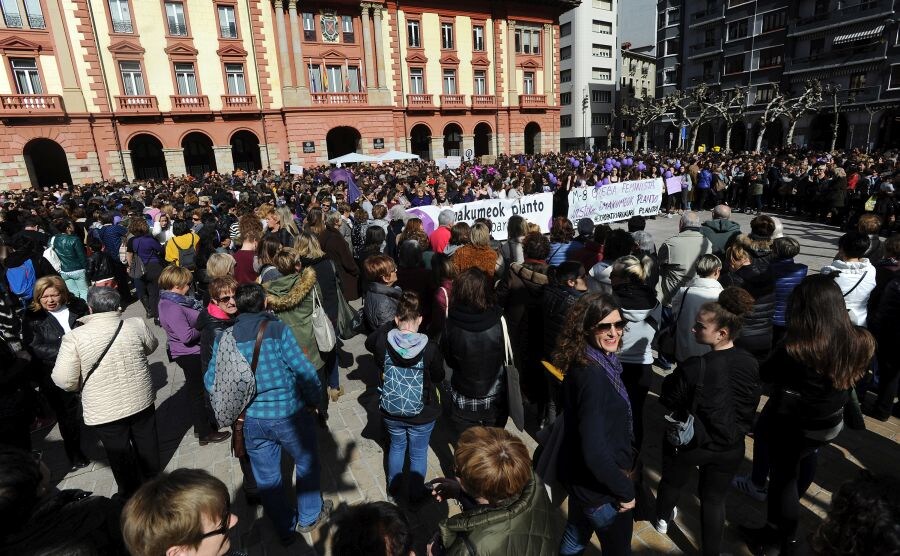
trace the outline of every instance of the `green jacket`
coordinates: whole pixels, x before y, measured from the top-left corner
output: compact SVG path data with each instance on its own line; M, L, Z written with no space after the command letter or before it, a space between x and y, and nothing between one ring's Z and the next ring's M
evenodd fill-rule
M61 262L61 271L66 272L71 272L79 270L83 270L87 268L87 260L84 245L76 236L62 233L55 236L50 240L54 249Z
M267 292L268 307L291 329L304 353L316 369L320 369L324 364L315 339L312 316L313 310L313 299L312 292L313 288L318 288L315 270L307 268L302 270L300 274L294 273L268 282L263 285ZM318 291L320 300L322 294Z
M553 529L553 511L544 486L533 474L531 479L518 499L503 507L479 507L445 519L439 525L443 544L449 556L471 556L463 537L467 537L479 556L538 556L558 553L559 539Z

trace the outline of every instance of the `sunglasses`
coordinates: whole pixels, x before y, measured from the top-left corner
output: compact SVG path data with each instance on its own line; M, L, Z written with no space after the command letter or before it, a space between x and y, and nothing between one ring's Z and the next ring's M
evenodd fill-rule
M212 531L205 533L200 536L201 541L207 538L219 535L227 535L231 528L231 520L230 503L227 503L226 506L222 521L222 526Z
M627 321L622 320L612 323L599 323L593 327L594 330L599 331L605 333L611 331L613 327L618 331L623 331L627 325Z
M217 302L226 303L231 302L234 298L234 296L224 296L218 299L217 298Z

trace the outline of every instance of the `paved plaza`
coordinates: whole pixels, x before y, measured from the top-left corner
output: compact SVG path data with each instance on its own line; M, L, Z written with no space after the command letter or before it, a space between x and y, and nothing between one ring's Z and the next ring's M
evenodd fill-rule
M346 394L330 409L329 429L319 431L323 494L336 504L385 499L385 457L386 437L377 408L377 371L360 335L345 344L340 369ZM192 433L183 376L176 365L167 361L163 329L151 326L160 340L160 346L151 357L151 368L157 393L157 413L162 461L168 471L178 468L204 468L225 482L233 493L233 511L241 518L232 536L233 545L253 555L304 554L326 554L324 532L306 535L289 548L281 548L261 507L247 507L241 492L241 472L226 443L201 447ZM900 420L893 418L886 424L866 418L867 431L845 431L830 445L821 450L816 481L804 498L802 520L807 531L818 522L828 509L832 491L863 468L879 472L895 471L899 457ZM85 469L66 475L67 467L58 428L34 434L35 448L43 450L45 461L53 473L53 483L61 489L77 488L110 497L117 489L98 440L88 430L84 436L85 450L95 463ZM657 534L648 521L635 524L633 547L636 554L696 554L699 535L699 509L694 478L689 495L681 497L676 527L670 526L668 537ZM784 217L785 234L797 238L801 245L800 260L816 272L833 257L839 232L834 228ZM736 535L736 524L762 524L766 506L734 491L728 501L725 553L748 554ZM654 495L660 474L662 407L653 399L646 404L644 454L647 484ZM442 518L456 511L456 506L432 502L408 515L416 533L416 554L426 555L424 546ZM451 439L446 422L439 422L430 443L428 479L452 473ZM658 244L677 232L678 218L649 220L647 228ZM748 437L742 473L749 470L753 441ZM651 398L655 398L665 372L657 369ZM733 217L745 230L749 229L749 217L738 213ZM556 515L560 534L565 520L565 503ZM142 315L138 304L127 309L126 316ZM535 442L525 433L521 434L532 450ZM588 553L599 554L596 544ZM284 460L284 468L289 471L291 463Z

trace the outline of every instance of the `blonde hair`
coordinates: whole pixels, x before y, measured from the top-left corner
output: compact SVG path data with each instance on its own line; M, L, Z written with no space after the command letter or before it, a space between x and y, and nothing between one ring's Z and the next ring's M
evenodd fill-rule
M211 280L215 278L233 275L236 264L236 261L231 254L223 253L213 253L209 258L207 262L206 269L207 278Z
M525 235L532 233L542 233L539 225L535 223L529 222L526 221L524 225Z
M220 519L231 520L228 488L222 482L204 470L196 469L178 469L170 473L163 473L141 486L124 507L121 520L124 540L130 554L134 556L157 556L165 554L170 547L186 546L196 549L202 541L204 532L203 518L213 521L217 527L223 525Z
M644 283L649 273L643 262L634 255L629 255L618 258L613 264L609 278L628 282ZM649 263L649 256L647 258Z
M311 259L317 259L325 256L324 252L321 248L320 244L316 236L309 232L304 231L295 239L294 247L300 257Z
M272 263L275 266L279 273L286 276L298 272L296 267L299 263L299 256L295 250L287 248L281 248L273 258Z
M164 268L158 279L158 285L161 290L170 290L177 287L182 287L190 284L192 280L192 275L191 271L183 267L171 265Z
M67 288L64 281L61 277L54 275L50 275L39 278L36 282L33 291L33 297L29 307L35 311L39 311L43 309L40 303L40 299L48 288L54 288L58 290L60 294L60 305L67 305L70 299L70 293Z
M738 264L742 264L745 261L750 261L751 257L745 245L738 241L734 241L725 251L725 257L731 268L736 268Z
M487 499L491 503L497 503L511 498L521 492L532 478L531 461L527 449L522 441L507 431L500 428L476 426L468 429L460 435L454 457L457 475L470 495Z
M287 229L291 236L296 237L299 235L300 231L289 208L286 206L281 206L276 211L280 221L281 227Z
M470 241L472 245L482 247L490 247L491 232L490 228L486 225L484 223L478 222L470 229Z

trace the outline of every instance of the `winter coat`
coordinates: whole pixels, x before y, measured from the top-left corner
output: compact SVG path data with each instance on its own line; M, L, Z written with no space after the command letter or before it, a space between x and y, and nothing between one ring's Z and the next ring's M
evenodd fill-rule
M442 410L439 396L434 385L440 384L444 380L445 372L439 346L431 341L424 334L418 334L419 339L426 344L422 350L414 355L405 357L399 353L397 348L390 340L389 333L396 328L393 322L386 324L368 336L365 342L366 349L373 354L376 366L383 371L379 374L382 378L388 354L394 365L402 367L412 367L420 361L424 362L423 398L424 405L422 411L417 415L410 417L405 417L388 414L382 410L382 415L387 418L415 425L433 422L440 416Z
M803 264L797 263L792 259L774 260L770 266L775 282L775 312L773 318L773 323L778 326L785 327L786 323L787 302L790 295L794 288L807 276L808 270L808 266Z
M711 187L713 179L713 175L711 171L707 168L703 168L700 172L697 181L697 188L707 190Z
M301 258L301 268L312 268L315 272L321 295L321 301L327 314L333 325L337 323L338 303L338 277L336 273L336 266L327 256L314 259Z
M542 311L544 327L542 346L542 358L548 361L552 361L552 354L556 347L558 337L567 324L566 320L568 311L585 292L581 292L566 285L551 285L544 288L544 294L542 300Z
M545 487L533 473L532 478L526 485L521 494L509 503L499 506L479 506L442 520L439 525L442 543L448 556L469 556L473 554L463 539L467 539L479 556L536 556L556 553L559 544L552 517L553 512Z
M712 245L712 253L720 257L724 254L725 250L730 244L733 238L740 234L740 226L738 223L728 219L712 219L704 222L701 226L700 231L709 241Z
M497 380L505 361L505 347L500 319L501 313L499 308L493 308L483 312L478 312L457 303L452 303L441 340L441 349L446 365L452 369L451 384L453 390L468 398L485 398Z
M652 364L654 359L651 350L651 345L662 319L662 306L657 299L656 291L649 286L626 283L613 285L613 293L620 303L622 316L628 323L622 337L622 344L616 355L622 363L639 364Z
M884 358L895 366L900 366L900 327L896 324L900 318L900 273L886 284L881 295L878 303L870 306L867 319L869 328L875 336L877 342L879 357Z
M503 259L498 253L489 247L468 244L461 247L455 251L452 257L453 262L460 273L468 269L473 267L481 269L491 279L497 271L503 267Z
M697 228L688 228L664 242L658 252L660 268L660 282L663 295L663 304L669 304L673 295L693 278L696 270L696 262L701 255L712 253L712 243Z
M768 260L762 256L754 256L756 252L751 249L752 263L722 276L720 281L724 287L735 286L745 289L754 299L753 309L749 314L745 315L743 328L734 343L760 357L766 356L771 349L773 334L772 328L775 309L775 281Z
M328 258L332 260L339 273L342 291L347 302L359 299L358 283L360 271L346 242L340 232L327 226L318 236L321 248Z
M588 269L588 277L587 282L590 291L596 293L612 293L612 284L611 279L612 265L610 261L602 261Z
M826 199L827 205L832 209L845 208L848 186L846 177L836 177L830 181L826 195Z
M86 271L86 279L91 283L115 278L115 274L113 270L114 261L105 251L96 251L88 259L88 265Z
M53 382L64 391L76 391L87 373L109 343L121 321L123 325L111 347L81 392L84 420L86 425L98 425L112 422L136 414L154 404L155 392L147 358L158 347L158 340L142 318L127 318L123 320L117 311L89 314L78 320L83 324L63 337L52 375Z
M269 321L262 340L259 359L255 375L257 394L247 408L247 416L257 419L285 419L296 414L305 407L317 405L322 398L322 388L316 369L304 353L297 341L295 334L287 324L271 313L245 313L238 315L232 328L238 351L251 362L259 329L264 321ZM212 357L204 376L204 382L207 392L211 390L215 380L217 357ZM217 353L220 339L216 339L212 352Z
M557 266L570 259L577 260L578 251L584 247L584 245L572 243L574 242L560 243L552 242L550 245L550 254L547 259L547 264L553 266Z
M451 235L449 227L445 226L440 226L431 233L430 238L432 249L435 253L444 253L450 241L450 235Z
M200 349L202 369L206 370L213 355L213 346L216 340L220 337L222 332L233 325L235 321L234 318L228 318L228 315L221 311L215 304L211 303L208 307L204 308L199 314L195 322L195 328L200 332Z
M4 363L0 368L0 419L6 420L18 417L29 416L32 408L30 386L29 362L16 356L16 351L4 337L0 334L0 358Z
M871 292L867 306L867 314L870 321L886 288L893 279L900 276L900 261L893 259L883 259L873 264L876 270L876 286Z
M682 362L691 357L702 355L710 351L710 347L696 342L692 330L697 315L701 306L708 302L717 301L723 287L717 280L696 276L690 283L680 289L678 293L673 297L672 304L673 317L677 319L676 330L676 346L675 353L676 361Z
M391 287L379 282L370 282L367 286L363 307L363 315L368 329L373 331L378 329L386 323L393 321L395 316L398 303L402 290L395 286Z
M744 444L744 437L752 427L761 395L759 364L751 354L740 348L734 347L726 350L712 351L700 357L693 357L678 366L673 373L663 380L660 401L663 406L684 418L691 408L699 379L701 357L705 360L704 380L695 415L694 438L689 446L715 451L727 451Z
M860 262L846 262L839 260L834 260L832 264L824 266L821 272L825 274L836 274L835 283L840 287L851 320L855 325L865 326L867 318L867 306L870 296L876 285L876 270L867 259L861 259Z
M542 316L542 303L543 291L549 282L546 264L531 262L525 263L513 263L505 279L498 287L498 302L503 308L508 327L515 360L526 374L540 367L539 361L544 335L544 324ZM528 366L532 369L525 370Z
M196 322L199 315L199 311L179 304L166 299L160 299L158 309L160 325L166 331L168 346L168 351L171 357L175 357L198 354L201 352L200 341L200 333L196 326Z
M268 308L291 329L304 354L311 364L317 369L321 368L324 363L316 343L312 317L313 309L313 289L318 289L316 273L310 268L305 268L299 273L294 273L264 284L267 294ZM321 290L318 297L322 299Z
M46 369L50 370L54 366L65 331L56 318L43 309L39 311L28 311L25 316L23 331L24 344L34 357L41 362ZM69 312L68 319L69 327L73 329L80 325L79 319L89 314L88 305L81 299L71 295L67 305Z
M49 241L60 260L60 270L63 272L71 272L87 269L87 260L84 245L82 240L74 235L66 234L62 233L55 236Z

